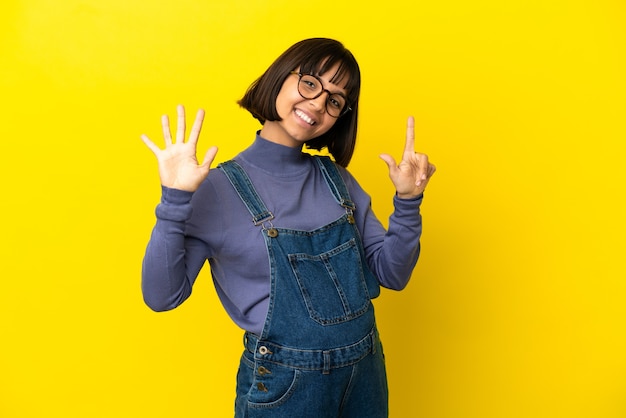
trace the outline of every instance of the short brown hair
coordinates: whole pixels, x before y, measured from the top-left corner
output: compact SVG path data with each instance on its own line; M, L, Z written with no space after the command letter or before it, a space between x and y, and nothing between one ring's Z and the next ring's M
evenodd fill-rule
M311 149L321 150L326 147L337 163L346 168L353 155L356 140L358 111L358 103L361 83L359 66L352 53L336 40L324 38L311 38L299 42L293 45L277 58L259 78L251 84L244 96L237 104L246 109L263 124L266 120L273 121L281 120L276 109L276 100L284 82L293 70L299 68L301 73L308 73L318 75L324 74L337 64L338 68L330 81L336 84L347 77L347 82L345 87L349 104L352 110L338 119L329 131L318 137L307 141L306 146Z

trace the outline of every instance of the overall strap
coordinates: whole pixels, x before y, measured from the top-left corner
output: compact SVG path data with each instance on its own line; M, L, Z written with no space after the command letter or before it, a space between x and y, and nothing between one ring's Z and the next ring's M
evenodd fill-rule
M230 182L233 186L250 213L254 224L259 225L271 220L275 217L267 208L257 193L248 176L241 166L235 160L229 160L218 165L218 168L224 172Z
M314 156L334 197L336 201L350 213L356 209L354 202L351 199L344 181L339 172L334 162L328 156Z

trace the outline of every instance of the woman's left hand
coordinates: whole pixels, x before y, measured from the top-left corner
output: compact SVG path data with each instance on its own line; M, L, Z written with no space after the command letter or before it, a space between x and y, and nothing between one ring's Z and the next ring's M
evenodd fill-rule
M436 172L436 167L428 161L428 156L414 151L415 140L414 133L414 119L411 115L407 121L407 127L405 148L400 163L397 165L395 160L390 154L381 154L380 158L385 161L389 169L389 176L396 189L398 197L408 199L416 197L423 193L431 177Z

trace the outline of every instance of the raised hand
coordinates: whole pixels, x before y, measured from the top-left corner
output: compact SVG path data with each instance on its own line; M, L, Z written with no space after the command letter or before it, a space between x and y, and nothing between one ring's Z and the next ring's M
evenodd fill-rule
M428 161L428 156L414 151L415 140L414 129L414 118L410 116L407 121L406 141L404 151L400 163L396 165L394 158L388 154L381 154L380 158L384 160L388 166L389 170L389 176L396 189L398 197L403 198L411 198L416 197L422 193L426 187L431 177L436 170L436 167Z
M177 125L175 142L172 139L168 115L164 115L161 120L166 149L161 149L150 140L145 134L141 135L141 139L157 158L161 184L167 187L194 192L209 173L210 166L217 152L217 147L213 146L206 152L203 162L199 164L196 156L197 148L197 143L200 133L204 117L204 110L198 111L187 141L185 143L185 108L181 104L177 108Z

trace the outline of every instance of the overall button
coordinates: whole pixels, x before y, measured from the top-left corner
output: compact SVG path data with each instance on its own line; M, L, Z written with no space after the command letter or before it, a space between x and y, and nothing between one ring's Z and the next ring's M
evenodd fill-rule
M261 355L272 354L272 353L267 347L263 346L259 347L259 352Z
M278 236L278 232L275 228L271 228L267 230L267 235L272 238L274 238Z
M271 371L269 370L263 366L259 366L257 370L259 375L262 376L263 376L267 374L271 374Z
M268 390L266 386L262 383L260 382L258 383L257 384L257 389L260 391L264 392L268 392Z

